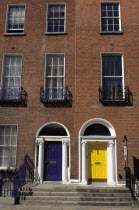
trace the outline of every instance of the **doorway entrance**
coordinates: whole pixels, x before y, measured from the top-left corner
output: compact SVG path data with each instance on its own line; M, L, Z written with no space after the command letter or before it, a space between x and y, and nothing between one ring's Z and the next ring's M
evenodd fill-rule
M51 122L42 126L38 131L36 137L35 158L35 166L38 170L37 172L38 174L39 182L43 184L43 181L62 181L62 183L66 183L69 182L70 178L70 137L69 132L66 127L62 124L57 122Z
M87 184L90 180L95 181L103 181L107 182L107 184L111 185L115 185L117 182L117 156L116 149L117 151L116 144L116 135L115 130L111 124L107 121L103 119L97 118L89 120L88 121L84 123L80 130L79 135L79 152L80 150L79 157L79 181L83 184Z
M88 143L88 175L89 181L106 181L107 179L107 143L105 142L92 142Z

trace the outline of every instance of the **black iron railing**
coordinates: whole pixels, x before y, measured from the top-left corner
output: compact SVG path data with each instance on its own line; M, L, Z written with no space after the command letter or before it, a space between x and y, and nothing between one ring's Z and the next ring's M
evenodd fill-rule
M72 105L72 95L68 88L66 87L41 87L40 90L40 99L43 104L47 107L71 107Z
M139 179L132 174L130 169L129 167L125 167L125 171L126 183L126 187L130 189L132 196L134 200L139 200Z
M16 170L12 171L14 170L1 170L0 173L0 197L3 197L12 196L12 194L14 187L14 179L16 172Z
M35 173L35 168L33 163L30 159L28 155L25 155L23 164L20 166L18 170L13 171L7 170L5 171L1 170L0 173L0 197L4 197L8 196L17 197L18 194L21 189L21 187L28 183L34 183L35 181L35 176L34 171Z
M27 106L27 94L25 90L24 91L23 87L0 87L0 106Z
M129 105L129 106L133 105L133 97L131 92L128 87L122 86L111 87L109 86L105 86L103 87L99 87L99 100L102 104L107 105Z

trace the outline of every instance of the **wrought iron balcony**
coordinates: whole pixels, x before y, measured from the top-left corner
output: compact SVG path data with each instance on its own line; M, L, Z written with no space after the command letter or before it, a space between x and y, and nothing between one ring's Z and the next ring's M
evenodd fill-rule
M68 89L67 87L41 87L40 90L40 99L43 104L47 107L72 107L72 95Z
M27 94L25 90L24 91L23 87L0 87L0 106L3 107L26 107L27 105Z
M118 86L114 87L114 86L112 87L107 86L103 87L99 87L99 101L104 105L117 106L120 105L120 106L123 105L132 106L133 104L133 96L131 92L128 87L122 86Z

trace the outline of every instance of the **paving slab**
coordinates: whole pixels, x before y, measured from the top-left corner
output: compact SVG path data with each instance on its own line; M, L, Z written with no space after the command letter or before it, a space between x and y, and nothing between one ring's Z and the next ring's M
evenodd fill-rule
M1 205L0 203L0 209L3 210L22 210L20 209L25 210L45 210L43 209L48 210L139 210L139 207L99 207L89 206L87 207L73 206L68 207L70 206L42 206L38 205L34 206L30 205L26 206L27 205Z

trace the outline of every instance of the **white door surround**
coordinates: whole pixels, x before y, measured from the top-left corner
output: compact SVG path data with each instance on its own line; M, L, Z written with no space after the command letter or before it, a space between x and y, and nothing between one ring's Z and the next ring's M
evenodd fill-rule
M107 144L107 184L111 185L115 185L117 182L117 164L116 147L117 149L116 142L116 134L114 129L112 125L107 121L99 118L94 118L96 119L92 119L83 124L83 125L80 130L79 135L79 182L82 184L88 184L88 142L106 142ZM83 135L86 128L92 124L97 124L101 124L107 127L110 132L111 135L109 136L85 136Z
M67 164L67 149L68 145L70 150L70 138L69 133L66 127L61 124L56 122L52 122L44 125L38 130L36 137L35 154L35 167L37 168L38 174L38 178L41 184L42 183L43 183L44 165L44 145L45 141L54 142L52 141L58 142L62 142L62 183L68 183L70 178L70 156L69 159L69 167ZM66 132L67 132L67 136L39 136L39 134L42 129L43 128L49 124L58 124L65 128ZM69 153L70 155L70 152Z

